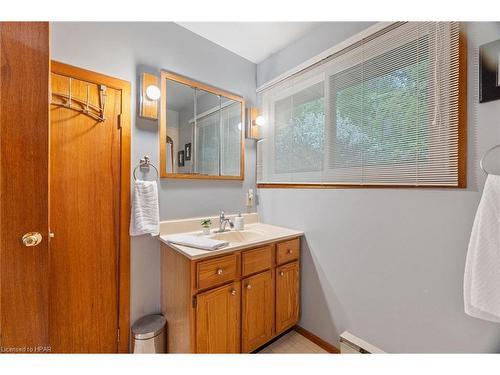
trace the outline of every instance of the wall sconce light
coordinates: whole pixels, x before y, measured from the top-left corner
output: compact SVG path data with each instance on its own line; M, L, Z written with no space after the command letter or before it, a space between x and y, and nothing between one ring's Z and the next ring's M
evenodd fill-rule
M157 101L160 97L161 96L161 92L159 88L155 85L148 85L146 89L146 96L149 100L153 101Z
M158 100L161 96L161 92L158 86L158 78L156 75L144 72L141 75L141 82L140 86L141 90L140 101L140 117L152 120L158 120Z
M246 118L246 133L245 131L246 138L258 140L261 139L260 133L260 129L265 123L265 119L259 112L259 108L251 108L247 109Z
M254 125L260 126L264 126L265 124L265 120L264 116L260 115L259 115L255 118L254 123L255 123Z

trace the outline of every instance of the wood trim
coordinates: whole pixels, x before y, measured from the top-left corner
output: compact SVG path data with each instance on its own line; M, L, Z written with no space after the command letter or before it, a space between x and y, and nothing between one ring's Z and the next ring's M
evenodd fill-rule
M458 131L458 188L467 188L467 147L468 141L467 106L467 93L468 89L467 68L468 63L467 58L467 41L464 26L461 22L460 26L459 37L459 91L458 104L459 108Z
M129 353L130 329L130 238L129 234L130 216L130 173L131 169L130 150L131 134L130 115L130 98L131 92L130 83L126 81L55 61L51 61L51 72L61 75L74 77L86 81L98 84L103 84L114 89L121 91L121 101L122 105L120 117L121 135L121 173L120 182L121 186L120 207L120 231L119 235L120 241L119 258L118 262L119 266L119 295L118 299L119 309L119 315L118 319L120 332L120 339L118 345L118 352L123 353Z
M341 184L331 183L333 184L323 184L319 183L315 184L305 184L283 183L257 183L257 188L261 188L288 189L414 189L418 188L427 189L458 189L467 187L465 186L453 186L431 185L363 185Z
M240 176L220 176L200 175L194 174L172 173L165 173L161 174L160 172L160 177L162 178L175 179L189 179L212 180L243 180L244 178ZM166 162L165 160L165 164L166 166Z
M298 333L322 348L323 349L330 353L335 354L340 354L340 350L338 348L317 336L299 325L296 325L293 329Z
M121 81L122 97L122 108L120 120L121 126L121 199L120 226L120 254L119 265L120 269L119 292L119 325L121 328L121 335L118 347L120 353L129 353L130 335L130 237L129 233L130 223L131 191L130 193L131 169L131 124L130 111L131 87L129 82Z
M166 78L164 75L163 70L160 74L160 89L161 93L160 100L160 118L159 141L159 146L160 154L159 158L160 170L160 177L163 178L167 173L167 159L166 155L167 153L166 148L167 126L166 103ZM173 161L172 163L172 171L173 169Z
M161 70L161 79L167 79L181 83L186 85L195 87L214 94L223 96L239 102L244 102L244 99L240 96L236 95L224 90L211 86L205 84L200 82L181 75L164 70Z
M160 134L159 138L160 160L160 177L171 179L191 179L214 180L244 180L245 172L245 102L244 98L228 92L202 83L174 73L163 70L160 73L160 86L161 92L160 107ZM241 115L242 123L240 143L241 144L240 159L240 176L217 176L177 173L167 173L166 146L166 142L162 141L166 139L167 133L167 117L165 108L167 104L167 90L166 83L167 79L198 88L216 95L221 95L241 103Z
M130 92L130 82L113 77L91 71L54 60L51 60L51 71L57 74L70 77L74 76L81 80L86 81L97 84L105 84L105 85L118 90L124 90ZM130 97L129 100L130 103Z

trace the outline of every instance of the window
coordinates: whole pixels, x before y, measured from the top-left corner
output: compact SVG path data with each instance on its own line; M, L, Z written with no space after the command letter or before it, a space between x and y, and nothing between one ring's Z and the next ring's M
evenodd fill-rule
M321 171L323 167L322 158L323 152L325 120L324 109L324 82L318 82L296 93L274 102L274 118L275 134L274 138L275 160L275 169L277 173L300 172Z
M459 28L457 23L410 22L396 25L354 45L313 67L266 90L261 96L264 114L268 119L268 125L264 130L264 139L258 143L258 184L298 184L444 186L461 186L464 176L459 176L459 164L464 163L463 120L459 112L459 94L464 94L459 88Z

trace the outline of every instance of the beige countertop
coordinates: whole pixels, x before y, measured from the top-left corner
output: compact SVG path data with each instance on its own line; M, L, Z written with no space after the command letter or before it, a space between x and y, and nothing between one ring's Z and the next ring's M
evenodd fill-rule
M290 239L304 235L303 231L296 230L267 224L257 222L255 223L247 224L242 232L231 230L231 236L236 237L242 237L237 241L232 242L229 240L229 245L220 249L210 251L169 243L168 240L169 236L175 233L166 234L162 234L158 237L160 241L167 244L190 259L196 260L226 253L246 248L250 248L272 242ZM189 232L180 232L184 234L190 234L198 236L202 235L200 230Z

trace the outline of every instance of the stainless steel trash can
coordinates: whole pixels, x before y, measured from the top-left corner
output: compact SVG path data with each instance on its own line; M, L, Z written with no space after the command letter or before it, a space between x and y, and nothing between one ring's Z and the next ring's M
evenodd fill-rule
M133 347L132 349L133 353L166 353L166 320L163 315L157 314L142 317L135 322L132 327L133 343Z

